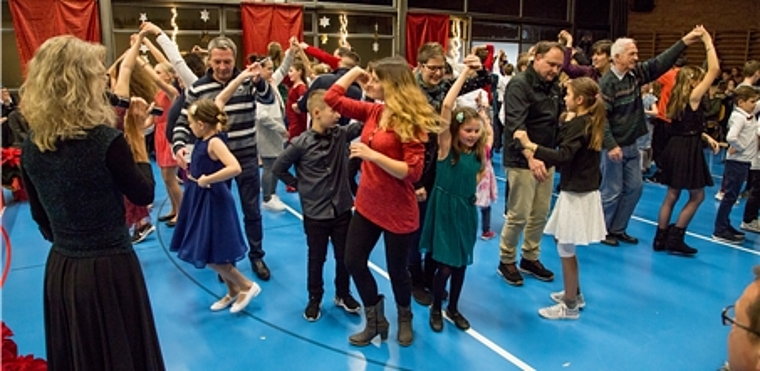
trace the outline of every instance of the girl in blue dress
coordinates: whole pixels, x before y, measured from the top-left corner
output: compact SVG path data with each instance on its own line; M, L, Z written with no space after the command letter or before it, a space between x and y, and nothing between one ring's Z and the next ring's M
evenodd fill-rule
M227 115L210 99L200 99L191 105L188 110L189 126L198 139L193 150L189 178L193 181L186 185L185 192L171 244L170 250L178 253L179 258L201 269L207 265L221 276L228 288L228 293L210 307L212 311L220 311L232 305L230 312L235 313L242 311L261 290L260 286L247 278L233 264L246 256L246 246L241 230L238 216L230 190L229 179L241 173L241 168L237 160L228 149L224 138L220 132L226 123Z

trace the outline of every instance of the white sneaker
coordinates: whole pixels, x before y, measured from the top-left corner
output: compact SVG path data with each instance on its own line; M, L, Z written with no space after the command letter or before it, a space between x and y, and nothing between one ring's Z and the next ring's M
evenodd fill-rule
M748 223L742 222L740 225L740 229L756 233L760 233L760 223L757 219Z
M269 201L263 203L262 206L265 209L271 211L279 212L287 210L286 209L286 205L281 201L277 195L272 195Z
M718 191L714 196L715 200L719 201L723 201L722 200L724 196L724 192L722 191Z
M562 291L550 293L550 297L554 302L559 303L564 303L564 290ZM576 298L577 307L578 309L582 309L586 306L585 300L583 294L579 294Z
M554 320L565 319L574 320L578 319L580 315L578 307L570 310L563 302L552 306L544 308L538 310L539 315L547 319Z

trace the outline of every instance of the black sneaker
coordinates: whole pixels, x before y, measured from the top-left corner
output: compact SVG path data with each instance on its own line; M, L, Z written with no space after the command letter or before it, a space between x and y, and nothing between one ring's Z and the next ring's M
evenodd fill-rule
M137 244L145 240L150 233L154 232L155 228L151 223L147 223L141 227L135 227L132 238L132 243Z
M317 321L321 316L321 299L310 299L304 311L303 315L306 320L312 322Z
M423 306L430 306L432 303L432 296L428 290L423 287L418 287L412 286L412 296L417 303Z
M534 276L539 280L548 282L553 281L554 277L554 273L544 267L542 263L538 260L533 261L523 258L520 262L520 270L524 273L529 274Z
M717 232L713 233L712 238L713 239L718 241L727 243L731 244L740 245L744 240L744 238L739 237L729 231L723 231L721 232Z
M728 231L736 237L742 239L742 240L745 239L745 233L738 230L737 230L730 225L728 227Z
M252 268L257 277L263 281L267 281L270 279L271 275L270 271L268 267L262 259L252 259L251 264L252 262Z
M602 244L610 246L619 246L619 242L616 236L612 234L608 234L602 241L600 241Z
M334 303L338 306L343 308L346 312L355 314L359 313L361 309L361 305L352 297L350 293L348 295L341 297L336 296L334 299Z
M517 268L515 263L500 263L497 269L497 273L504 278L507 283L514 286L523 286L523 278L520 272Z

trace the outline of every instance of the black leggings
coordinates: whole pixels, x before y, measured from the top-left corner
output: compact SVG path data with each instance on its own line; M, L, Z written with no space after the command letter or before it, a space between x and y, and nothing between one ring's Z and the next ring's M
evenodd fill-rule
M458 302L461 294L466 268L466 266L458 267L454 267L438 262L436 276L435 274L434 288L433 309L437 310L441 310L442 303L447 281L451 276L451 281L449 295L448 309L453 312L458 312Z
M378 290L376 282L368 266L369 257L382 232L385 246L386 263L396 303L399 307L409 307L411 303L411 287L409 275L406 266L406 259L413 242L413 233L403 234L392 233L371 222L357 211L354 215L349 226L346 248L345 259L346 266L355 283L364 306L372 306L378 303Z

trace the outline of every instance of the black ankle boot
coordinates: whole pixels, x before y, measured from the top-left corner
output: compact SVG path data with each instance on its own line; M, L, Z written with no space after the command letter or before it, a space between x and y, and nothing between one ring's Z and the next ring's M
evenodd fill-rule
M366 323L364 330L349 337L350 344L358 346L367 346L375 336L380 335L382 340L386 340L388 336L388 332L389 324L384 315L384 298L381 294L377 303L373 306L365 307Z
M670 230L668 234L668 238L666 246L667 251L672 254L688 255L692 255L697 254L698 250L686 245L684 241L685 229L674 226Z
M439 309L435 309L431 308L430 313L430 317L429 322L431 329L435 332L441 332L443 328L443 320L442 311Z
M665 251L667 243L668 235L669 230L674 226L671 223L666 229L662 229L658 228L653 242L653 251Z

